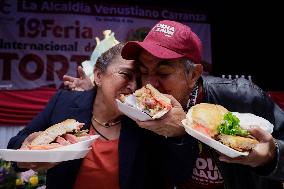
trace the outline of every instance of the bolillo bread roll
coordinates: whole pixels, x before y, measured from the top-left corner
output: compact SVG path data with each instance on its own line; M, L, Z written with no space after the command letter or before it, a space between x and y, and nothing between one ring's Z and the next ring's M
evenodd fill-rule
M73 130L79 131L81 127L82 129L83 124L81 123L80 123L74 119L68 119L64 121L56 124L48 128L44 131L31 142L30 146L46 145L54 141L57 137L70 132L75 131Z
M218 105L214 105L206 103L201 103L194 106L189 110L190 112L187 117L188 117L193 120L195 125L197 124L203 126L204 126L208 129L208 133L210 137L213 137L218 134L218 127L223 119L225 114L229 111L222 106Z

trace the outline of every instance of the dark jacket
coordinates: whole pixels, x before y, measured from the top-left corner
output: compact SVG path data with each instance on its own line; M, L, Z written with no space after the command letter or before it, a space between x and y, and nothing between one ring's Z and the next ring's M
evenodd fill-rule
M166 177L171 177L173 182L180 180L192 170L192 166L196 158L197 151L193 139L188 137L185 143L181 146L170 140L140 128L131 120L125 117L122 121L122 126L119 141L119 181L121 189L163 188ZM55 94L43 111L32 120L32 122L9 141L8 148L16 149L20 147L25 138L30 134L34 132L44 130L48 127L54 124L62 121L68 118L72 118L85 124L83 129L89 129L91 121L93 104L95 94L95 90L81 92L67 91L63 90ZM63 162L47 171L47 189L72 189L81 164L82 159ZM191 159L183 160L190 155ZM181 164L175 162L187 162Z
M271 164L264 167L259 167L255 169L238 164L229 164L218 161L217 155L214 150L210 150L224 179L225 187L228 189L271 189L282 188L282 185L280 181L284 179L284 112L267 96L265 92L255 85L247 80L242 78L233 80L219 78L208 76L202 77L203 85L204 102L219 104L225 107L230 111L235 112L252 113L268 120L274 125L273 136L276 140L278 147L277 152L277 156Z

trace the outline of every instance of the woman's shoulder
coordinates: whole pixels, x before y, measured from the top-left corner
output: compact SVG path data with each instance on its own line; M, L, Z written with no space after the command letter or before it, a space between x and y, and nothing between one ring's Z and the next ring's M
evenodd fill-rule
M97 93L93 90L83 91L73 91L62 89L61 89L57 91L57 92L54 96L55 102L57 106L68 106L68 104L73 104L74 106L81 107L87 107L90 103L91 105L93 101L96 94Z
M61 89L57 91L56 95L60 96L62 99L62 97L66 98L66 97L70 98L85 97L89 97L87 96L94 97L96 93L95 90L79 91L68 90L64 89Z

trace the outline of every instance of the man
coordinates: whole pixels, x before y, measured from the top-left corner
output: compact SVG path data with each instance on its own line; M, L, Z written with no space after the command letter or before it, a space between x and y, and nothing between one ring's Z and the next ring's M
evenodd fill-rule
M275 126L272 135L258 128L250 130L250 133L260 141L256 148L251 151L248 156L243 156L235 158L231 158L218 154L213 150L204 145L200 144L200 151L199 156L196 161L196 166L191 174L177 185L181 188L192 188L197 189L210 188L237 188L256 188L260 189L277 188L282 188L281 180L284 178L284 168L283 164L284 156L284 144L283 140L284 114L282 110L259 88L245 79L230 80L208 76L202 76L201 53L201 44L200 40L194 32L188 27L177 22L165 20L155 25L146 37L143 42L128 42L124 47L122 51L123 58L128 59L134 59L138 61L141 74L142 85L150 83L161 92L169 95L176 106L164 116L158 120L142 122L137 122L140 127L150 130L160 135L166 136L177 141L183 142L184 138L188 137L180 121L185 118L186 112L191 106L197 103L204 102L219 104L225 107L231 111L252 113L265 118Z

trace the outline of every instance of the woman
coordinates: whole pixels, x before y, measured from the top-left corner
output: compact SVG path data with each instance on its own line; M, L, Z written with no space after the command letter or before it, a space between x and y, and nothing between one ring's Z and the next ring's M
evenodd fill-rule
M18 164L20 168L48 169L47 174L47 188L51 189L56 188L70 188L83 189L88 188L103 189L110 188L114 189L153 188L161 188L162 181L159 176L162 173L156 173L161 170L157 161L153 159L160 157L150 152L152 144L144 148L148 141L143 140L148 133L140 128L134 126L136 123L121 115L114 100L122 94L131 94L136 88L136 71L134 61L124 60L121 56L121 50L124 44L118 44L103 54L97 61L94 73L96 89L88 91L71 91L61 90L54 96L42 112L34 118L31 123L10 140L8 147L16 149L20 148L25 139L29 140L28 136L35 132L41 131L54 124L62 121L68 118L73 118L85 124L83 129L89 129L91 134L99 134L101 137L94 142L92 149L83 160L75 160L63 162L58 164L36 163L26 163Z

